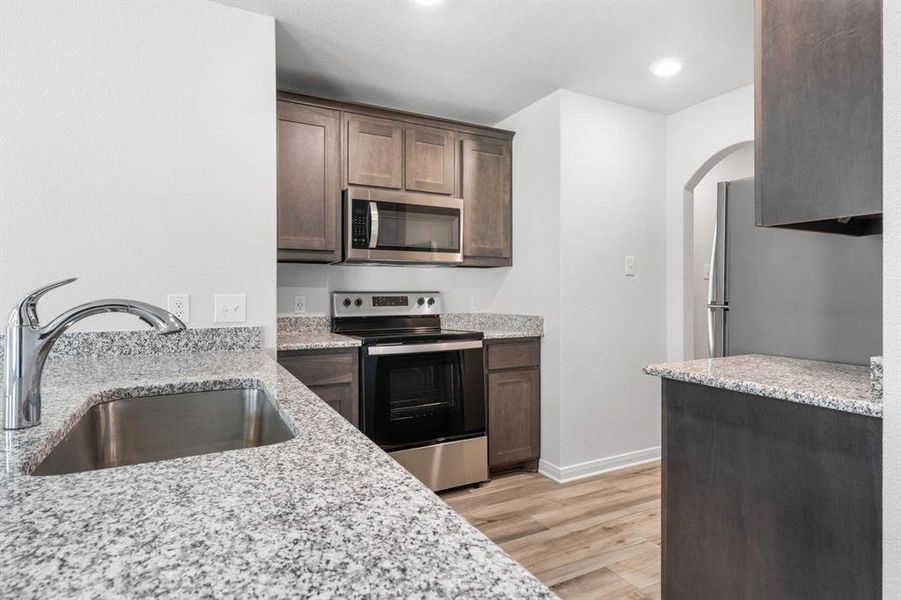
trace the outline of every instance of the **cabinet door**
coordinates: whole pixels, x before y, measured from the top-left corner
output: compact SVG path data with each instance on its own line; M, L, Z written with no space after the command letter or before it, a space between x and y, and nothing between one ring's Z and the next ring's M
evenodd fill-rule
M530 461L538 458L540 453L540 379L538 369L518 370L494 372L488 374L489 442L489 466L494 467Z
M452 194L454 190L454 167L455 163L454 148L455 131L417 125L408 125L405 134L405 189L410 190L443 194Z
M340 251L338 230L340 223L339 125L341 120L338 111L280 101L278 105L277 148L277 241L280 259L284 258L316 262L330 262L338 259Z
M359 426L358 370L358 351L354 350L333 350L292 352L280 353L277 361L287 370L330 406L338 412L354 425Z
M882 207L882 83L881 0L840 0L817 2L757 0L756 133L756 166L757 224L858 234L878 232Z
M349 184L399 189L403 187L403 145L404 125L399 122L360 115L348 114L347 119L347 179Z
M461 144L461 186L464 203L464 263L476 266L507 266L512 264L512 176L511 145L509 141L477 136L464 135Z

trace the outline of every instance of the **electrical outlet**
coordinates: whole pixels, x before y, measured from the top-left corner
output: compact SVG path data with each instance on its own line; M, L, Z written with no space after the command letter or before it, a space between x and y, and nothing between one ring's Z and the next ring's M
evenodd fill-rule
M710 279L710 264L705 262L704 267L704 274L703 278L705 281Z
M190 320L190 299L189 294L169 294L167 298L168 311L178 318L184 323L188 323Z
M305 296L295 296L294 301L294 314L303 314L306 312L305 303Z
M246 321L246 294L216 294L214 297L214 318L215 322L241 323Z
M472 295L471 298L471 310L474 311L478 311L480 308L478 295Z
M635 275L635 256L625 256L625 261L624 268L625 276L634 277Z

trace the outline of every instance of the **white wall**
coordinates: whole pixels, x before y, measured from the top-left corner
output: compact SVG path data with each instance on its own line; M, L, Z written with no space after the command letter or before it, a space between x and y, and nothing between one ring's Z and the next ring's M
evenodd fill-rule
M561 382L562 467L564 478L617 465L615 457L626 454L625 462L655 454L660 442L659 381L641 373L642 365L659 360L665 352L665 216L664 193L666 122L662 115L563 90L560 97L561 107ZM636 256L636 277L624 277L624 256Z
M901 163L901 2L885 2L883 25L884 57L883 64L884 81L883 92L884 109L883 198L884 222L883 249L883 338L884 352L883 497L883 561L884 599L901 599L901 571L897 567L901 562L901 171L899 167Z
M754 173L754 144L748 144L725 157L710 170L694 187L693 198L692 257L691 283L693 298L692 308L693 316L693 334L690 342L693 349L693 355L687 358L707 358L709 354L707 331L707 314L708 288L709 280L705 278L705 272L710 260L710 252L713 239L713 229L716 219L718 191L718 183L752 177Z
M490 308L497 312L538 314L543 316L545 336L542 341L541 399L541 425L542 459L556 465L562 464L561 445L561 329L560 316L561 272L560 160L561 156L560 110L562 92L555 92L502 121L498 126L516 131L514 141L513 186L515 197L513 220L514 266L502 276Z
M213 326L213 293L247 293L247 324L267 326L267 347L274 346L275 296L275 68L274 19L208 2L50 2L0 3L0 215L0 310L6 311L29 289L70 276L80 276L78 283L54 292L41 302L44 318L88 299L125 296L165 306L167 293L191 293L191 326ZM143 328L134 317L114 315L86 320L82 329Z
M748 85L734 91L671 114L666 119L666 297L667 360L678 360L691 355L690 333L693 319L684 295L684 271L690 267L692 210L690 202L686 202L685 188L700 168L706 173L705 163L729 147L753 139L754 131L754 110L753 85Z

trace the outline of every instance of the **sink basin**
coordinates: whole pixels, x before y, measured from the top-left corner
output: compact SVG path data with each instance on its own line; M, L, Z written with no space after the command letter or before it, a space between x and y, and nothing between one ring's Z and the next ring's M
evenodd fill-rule
M100 469L273 444L289 440L295 436L266 393L258 389L235 389L122 399L96 405L87 411L68 434L33 471L31 475L56 475Z

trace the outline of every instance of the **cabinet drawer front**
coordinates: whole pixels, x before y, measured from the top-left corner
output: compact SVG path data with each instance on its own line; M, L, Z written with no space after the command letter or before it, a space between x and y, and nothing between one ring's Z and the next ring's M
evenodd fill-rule
M526 341L506 343L491 343L488 347L488 370L494 370L518 368L538 367L540 360L540 345L538 341Z
M356 366L355 355L349 352L345 353L317 354L279 357L278 362L302 382L310 388L326 385L353 384Z

